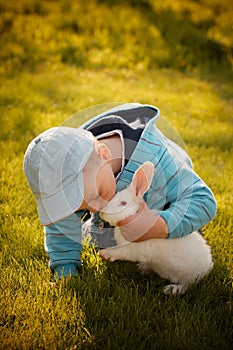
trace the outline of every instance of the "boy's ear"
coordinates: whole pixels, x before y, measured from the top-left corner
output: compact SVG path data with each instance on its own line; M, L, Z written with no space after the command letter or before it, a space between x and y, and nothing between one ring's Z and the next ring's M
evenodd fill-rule
M112 160L112 155L110 149L103 143L99 143L97 146L97 151L99 158L104 160L108 161Z
M155 169L153 163L148 161L147 161L138 168L133 177L132 182L132 186L134 193L137 197L142 198L145 193L149 188L151 184L153 177L155 173Z

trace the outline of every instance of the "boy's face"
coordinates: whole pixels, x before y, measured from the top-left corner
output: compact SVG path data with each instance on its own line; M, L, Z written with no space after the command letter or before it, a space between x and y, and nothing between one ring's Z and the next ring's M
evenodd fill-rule
M107 161L103 160L98 166L94 167L87 168L83 173L84 181L84 198L82 203L78 210L85 209L89 210L92 212L96 212L103 208L107 203L114 195L116 190L116 182L112 168L111 163Z

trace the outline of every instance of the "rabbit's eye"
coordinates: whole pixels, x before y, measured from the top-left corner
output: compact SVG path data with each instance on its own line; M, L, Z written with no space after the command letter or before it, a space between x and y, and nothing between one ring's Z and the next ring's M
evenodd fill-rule
M127 204L127 202L125 201L121 201L120 204L120 206L126 206Z

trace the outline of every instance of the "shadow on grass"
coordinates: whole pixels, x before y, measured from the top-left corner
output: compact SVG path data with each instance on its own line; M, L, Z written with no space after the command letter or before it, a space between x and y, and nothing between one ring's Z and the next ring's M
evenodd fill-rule
M90 270L84 270L78 283L72 286L78 295L85 315L85 326L93 339L93 348L98 349L147 349L196 349L200 348L205 349L230 349L232 338L231 328L232 290L226 280L227 271L218 263L212 272L182 296L170 297L163 295L162 289L166 282L155 275L143 277L138 274L135 264L126 262L106 263L107 268L103 274L99 275Z
M149 1L143 0L130 0L124 1L118 1L118 5L131 6L135 9L137 9L147 21L158 28L169 49L169 55L167 59L161 62L161 66L172 67L183 70L190 67L200 66L204 63L210 66L221 63L230 67L230 57L232 57L233 52L233 48L228 48L218 41L210 38L207 35L207 31L215 24L215 18L218 14L218 8L213 5L211 9L213 17L202 21L201 19L196 25L191 19L190 13L192 9L181 10L181 14L180 19L178 16L172 9L168 8L163 10L155 11ZM151 66L157 65L156 58L152 54L149 58ZM103 3L111 5L113 4L110 0L99 0L99 3ZM144 33L145 37L149 34L148 33Z
M68 19L64 17L59 23L51 23L54 32L61 31L64 35L73 34L79 39L83 37L84 42L80 47L69 41L67 35L67 45L59 47L59 36L56 44L57 48L55 51L43 50L36 40L26 37L22 40L23 36L18 38L11 34L14 18L8 16L2 20L0 31L7 42L12 41L23 50L2 51L2 59L4 63L12 61L18 68L34 71L47 61L49 57L58 55L62 63L75 65L79 67L96 68L96 63L89 61L88 57L93 55L93 49L97 52L103 51L107 47L117 54L113 60L109 57L101 59L100 68L109 67L116 59L119 65L122 48L124 52L123 55L131 55L126 60L125 64L132 64L137 65L139 60L145 58L148 63L148 69L155 67L170 67L181 70L185 70L195 67L214 69L216 64L230 67L233 52L233 48L230 44L226 45L216 39L208 38L208 30L216 25L216 18L221 10L221 6L203 2L201 9L206 10L209 14L206 18L201 15L196 24L192 19L193 7L188 2L185 7L180 1L178 14L171 9L159 6L157 11L151 4L149 0L121 0L114 4L109 0L98 0L96 7L99 11L99 16L106 15L99 5L105 5L110 8L116 7L119 17L119 24L117 28L111 25L111 16L108 22L97 24L95 28L87 20L87 28L82 28L82 24L78 17L77 9L73 7L74 3L70 3L66 11L69 15ZM125 25L120 15L122 7L132 8L140 14L136 29L133 23L127 29L130 33L132 42L128 43L128 38L124 35ZM48 14L40 1L36 1L37 5L18 8L24 15L33 14L42 17ZM166 48L158 42L150 29L150 25L158 30L165 44ZM58 16L63 9L61 1L57 5ZM92 40L95 35L95 30L99 30L103 34ZM89 38L85 37L85 33L89 33ZM103 38L105 31L109 33ZM91 14L83 12L85 16ZM86 10L81 6L82 11ZM145 23L141 23L143 18ZM139 34L143 30L143 35ZM2 9L4 14L4 5Z

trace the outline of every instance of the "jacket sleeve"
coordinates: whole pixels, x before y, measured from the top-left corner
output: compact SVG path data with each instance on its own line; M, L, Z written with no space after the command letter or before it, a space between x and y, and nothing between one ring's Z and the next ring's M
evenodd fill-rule
M161 150L161 156L155 165L156 170L156 174L153 187L154 186L151 205L148 206L152 209L161 209L156 213L164 218L168 226L169 232L168 238L178 238L189 234L201 228L212 220L216 213L217 208L215 199L213 194L209 188L193 170L190 162L187 162L184 158L177 155L173 148L168 148ZM162 205L158 205L158 200L164 199ZM167 210L161 210L165 204Z
M196 230L201 228L208 223L213 219L216 213L217 208L215 200L213 195L211 191L205 184L202 180L197 178L195 182L187 188L185 192L178 196L176 200L172 203L168 209L160 212L160 216L163 217L167 224L169 229L169 234L168 238L175 238L184 236L189 234Z
M72 276L77 276L77 268L81 265L81 261L80 256L82 248L82 232L81 217L81 213L75 213L59 221L48 226L44 226L45 238L45 249L49 256L49 266L55 273L59 278L63 277Z

